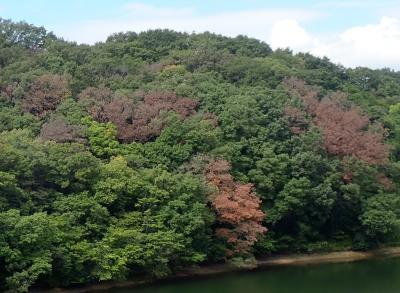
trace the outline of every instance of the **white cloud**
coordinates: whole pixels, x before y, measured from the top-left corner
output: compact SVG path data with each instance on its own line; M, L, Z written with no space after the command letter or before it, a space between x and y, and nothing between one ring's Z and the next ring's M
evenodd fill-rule
M323 42L311 49L312 53L322 56L327 56L334 61L350 67L361 66L366 66L374 68L390 67L395 69L400 70L400 19L386 17L382 17L379 23L362 26L353 27L346 30L337 36L330 40Z
M289 47L295 50L299 49L303 49L312 43L313 40L309 33L303 28L300 25L296 20L292 19L284 19L277 22L273 24L269 38L269 42L273 48L284 48Z
M315 35L304 28L306 23L321 19L324 15L318 10L290 9L271 9L224 12L199 16L193 8L179 8L157 7L141 3L133 3L122 7L120 17L106 20L92 20L62 27L53 28L55 33L67 39L83 43L92 43L105 40L112 33L123 31L134 31L138 32L150 29L165 28L188 32L200 32L209 31L229 36L243 34L263 40L270 44L275 49L279 47L284 48L289 47L296 52L307 51L319 56L327 56L333 61L349 67L364 66L375 68L389 67L400 70L400 17L383 17L379 23L349 28L340 33L333 33L320 36ZM351 5L341 1L335 2L325 2L332 6L336 4ZM357 0L346 2L352 5L358 5L362 2Z
M94 20L68 25L50 28L57 34L69 40L76 41L80 43L92 43L105 40L112 33L129 30L138 32L150 29L165 28L188 32L200 32L209 31L231 36L235 36L239 34L244 34L264 40L269 39L270 29L277 21L284 19L292 19L302 23L320 18L322 14L314 10L298 9L273 9L253 10L230 12L224 12L208 15L200 15L196 14L194 9L188 8L177 9L161 7L161 8L141 3L133 3L123 7L120 17L106 20Z
M274 49L279 48L290 48L297 52L308 52L321 57L326 56L336 63L339 63L347 67L352 67L363 66L373 68L381 68L388 67L396 70L400 70L400 18L386 17L382 17L378 23L352 27L340 33L322 36L315 36L302 27L297 21L288 19L281 20L272 25L270 37L266 40Z
M395 4L397 5L387 6L383 7L377 10L379 14L379 15L383 15L389 17L400 18L400 1L399 1Z

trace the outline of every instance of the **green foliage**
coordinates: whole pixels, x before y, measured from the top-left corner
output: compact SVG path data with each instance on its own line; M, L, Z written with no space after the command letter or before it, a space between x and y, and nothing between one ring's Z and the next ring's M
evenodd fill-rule
M398 104L391 105L387 114L384 118L384 122L388 129L390 130L389 135L389 139L392 143L393 147L392 153L395 159L398 160L400 159L400 103L396 103Z
M28 128L32 130L33 132L37 133L39 132L40 122L32 115L28 113L24 113L17 107L0 107L0 132L5 131L16 129Z
M6 280L8 287L13 292L27 292L28 289L38 278L50 273L52 268L51 259L55 245L59 244L61 240L58 234L59 230L57 221L45 213L38 213L28 216L21 216L17 210L9 210L0 214L0 258L4 259L6 275Z
M365 228L365 232L367 236L378 241L384 241L386 237L394 237L393 233L398 229L400 223L398 219L398 216L400 212L400 199L396 195L390 194L378 194L377 196L369 198L365 205L363 213L360 218L362 224Z
M102 158L108 158L119 153L119 144L116 138L116 126L111 123L99 123L87 117L82 119L82 123L88 127L86 131L92 153L96 156Z
M0 211L5 211L12 208L22 208L25 197L24 191L19 187L16 180L15 175L0 171Z
M20 46L29 49L34 50L42 48L47 40L55 39L55 36L51 33L47 32L44 27L37 27L30 25L25 22L21 22L15 23L10 20L0 18L0 39L4 40L5 45L12 46Z
M398 242L400 235L400 73L386 69L376 70L365 68L348 69L309 54L293 54L289 49L272 51L266 43L243 36L231 38L210 33L190 34L164 30L153 30L137 34L132 32L114 34L105 41L91 46L72 43L57 38L43 28L0 18L0 291L25 292L32 286L54 287L125 278L137 275L166 276L183 266L224 260L230 244L215 235L217 228L233 228L218 221L218 214L211 207L213 189L206 185L204 158L224 159L232 166L231 173L238 185L253 184L266 216L263 225L269 230L251 249L255 255L299 251L309 252L369 248ZM383 124L386 143L392 147L390 159L385 165L370 165L352 158L332 156L324 148L324 132L312 123L313 117L306 113L306 105L289 91L283 81L291 77L300 78L312 86L319 86L320 96L335 96L338 89L348 98L345 107L358 106L369 116L376 130ZM53 96L40 82L34 90L31 85L42 76L69 76L62 89L69 97ZM44 141L43 130L57 119L69 127L50 127L53 137L63 137L68 129L80 129L80 137L70 140ZM28 113L31 96L41 92L45 94L44 114L37 117ZM295 132L288 112L288 105L295 107L304 129ZM134 133L138 124L145 139L118 140L123 130ZM173 92L183 99L173 108L162 99L164 92ZM89 87L101 89L98 96L86 90L90 104L80 94ZM155 113L148 122L145 114L151 110ZM239 264L246 262L235 255L234 259ZM156 103L150 99L160 96Z

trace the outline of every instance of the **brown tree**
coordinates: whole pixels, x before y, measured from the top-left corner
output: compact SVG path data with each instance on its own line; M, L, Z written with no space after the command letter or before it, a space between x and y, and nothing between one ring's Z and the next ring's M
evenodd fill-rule
M98 121L103 122L111 121L116 125L118 138L123 142L142 141L147 141L159 135L165 126L165 122L163 118L163 114L172 111L176 113L183 119L196 113L197 101L183 97L178 97L175 93L169 92L156 92L142 93L142 100L139 102L134 102L134 100L126 97L115 97L108 101L104 99L108 95L100 95L98 91L96 93L104 102L93 105L90 111L91 116ZM84 100L86 95L94 96L94 91L92 89L86 91L85 95L81 94L79 99Z
M293 133L297 134L301 134L305 132L307 128L308 124L306 117L306 113L300 109L292 106L286 106L284 110L284 112L289 121L289 126Z
M290 92L300 98L304 103L307 111L313 118L313 122L323 131L325 148L329 154L336 155L342 157L347 156L351 156L367 162L371 164L383 164L387 162L388 158L389 149L384 143L384 132L382 127L378 125L372 125L368 116L361 113L360 109L352 105L347 102L343 93L335 93L319 98L319 93L317 88L306 85L302 80L290 79L285 81L286 86Z
M195 100L183 97L178 97L175 93L171 92L150 92L144 94L143 102L138 108L136 112L139 119L147 119L147 116L154 117L158 115L163 111L174 111L182 117L187 117L195 113L195 110L198 104Z
M206 178L210 184L216 188L216 192L210 197L211 204L217 213L218 219L222 227L216 230L216 235L225 239L231 244L232 249L227 252L228 257L236 253L248 253L251 248L258 239L260 235L268 230L261 225L265 215L260 208L261 201L254 191L253 184L241 184L235 181L230 172L230 165L227 161L221 160L213 160L206 167Z
M69 90L69 84L68 79L64 76L50 74L46 74L37 78L32 82L24 96L22 103L23 110L31 113L39 117L43 117L50 111L55 109L60 102L71 94Z
M102 115L107 121L111 121L116 125L117 129L117 136L121 141L128 142L136 140L134 134L134 130L140 126L136 123L134 123L134 103L130 100L126 98L116 98L110 102L103 107Z
M63 118L56 117L52 117L48 122L44 123L41 129L40 137L45 140L50 140L61 143L66 142L84 142L83 133L83 128L81 127L69 125Z
M6 99L6 101L15 103L16 100L15 95L15 91L16 91L18 87L17 83L14 82L14 83L7 84L3 86L0 86L0 96L5 97Z
M387 191L393 191L395 188L395 186L392 180L388 178L385 174L379 173L376 177L377 182Z
M103 114L103 106L108 103L112 101L114 96L112 91L108 88L104 86L100 86L98 87L89 87L85 89L78 95L78 99L86 108L89 114L96 120L100 122L106 122L107 118Z

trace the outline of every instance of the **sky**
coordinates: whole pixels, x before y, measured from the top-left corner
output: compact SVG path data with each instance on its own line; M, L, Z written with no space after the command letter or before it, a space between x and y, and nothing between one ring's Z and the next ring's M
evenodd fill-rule
M289 48L296 52L308 52L321 57L326 56L336 63L349 67L365 66L373 68L391 68L400 71L400 0L296 0L282 0L278 1L264 0L196 0L192 1L174 0L60 0L0 0L0 17L18 21L22 20L35 25L42 26L67 40L91 44L104 40L112 33L123 31L144 31L150 29L165 28L188 32L198 32L209 31L229 36L235 36L241 34L256 38L266 42L273 48Z

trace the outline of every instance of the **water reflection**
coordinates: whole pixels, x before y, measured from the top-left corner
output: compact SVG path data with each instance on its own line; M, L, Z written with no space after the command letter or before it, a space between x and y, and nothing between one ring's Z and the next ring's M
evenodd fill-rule
M302 266L282 268L277 268L261 271L220 276L206 279L187 281L180 281L173 283L165 283L150 287L110 291L109 293L228 293L339 293L400 293L400 258L396 259L380 259L361 262L342 264L331 264L315 266Z

